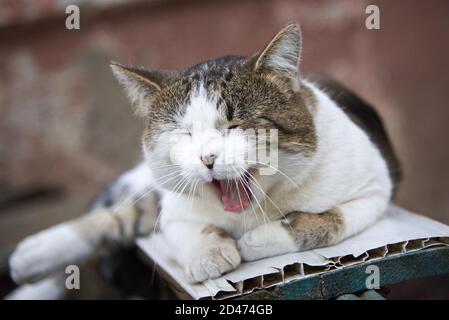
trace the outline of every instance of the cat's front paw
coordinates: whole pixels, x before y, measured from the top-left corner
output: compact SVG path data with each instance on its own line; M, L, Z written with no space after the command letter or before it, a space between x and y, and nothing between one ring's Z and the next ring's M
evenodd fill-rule
M241 264L241 259L238 251L234 243L226 242L218 245L202 248L195 254L191 258L185 267L186 276L190 282L194 283L216 278L224 274L237 268Z
M296 246L292 237L280 221L277 221L266 225L262 225L254 229L247 232L238 240L237 244L241 257L245 261L251 261L295 251L297 250Z
M59 269L77 261L77 259L86 255L91 252L91 246L82 239L72 227L62 224L53 227L30 236L21 241L16 248L9 259L10 271L11 276L16 283L32 282L38 280Z
M252 231L246 233L238 240L237 245L239 251L241 256L244 261L252 261L256 260L261 259L268 256L270 251L267 247L269 241L266 237L262 237L260 233Z

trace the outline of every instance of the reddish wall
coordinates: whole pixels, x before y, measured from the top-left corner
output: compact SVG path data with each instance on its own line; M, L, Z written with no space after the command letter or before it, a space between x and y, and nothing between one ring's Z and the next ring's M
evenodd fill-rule
M288 21L300 21L304 36L303 70L321 71L336 77L377 107L385 121L404 166L405 178L399 192L399 203L449 224L449 153L447 149L449 85L448 58L449 3L445 1L367 1L352 0L288 1L235 1L178 1L139 3L115 6L102 11L92 6L81 12L81 30L69 31L64 28L63 8L51 10L51 16L37 15L35 19L11 18L3 20L0 35L0 188L3 200L38 189L55 188L64 190L63 197L39 201L13 202L0 212L0 244L12 243L28 233L80 214L88 201L101 186L138 159L140 124L133 117L125 97L110 74L108 62L112 59L127 63L142 64L153 68L180 69L202 60L225 54L249 54L261 48ZM365 6L373 2L381 8L381 30L368 31L364 28Z

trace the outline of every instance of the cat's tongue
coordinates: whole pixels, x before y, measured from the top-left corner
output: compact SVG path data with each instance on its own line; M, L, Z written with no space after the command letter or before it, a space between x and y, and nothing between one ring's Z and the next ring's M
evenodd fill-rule
M222 180L218 181L218 185L219 193L225 211L236 212L240 212L246 209L250 205L249 191L242 182L241 179L236 179L234 180Z

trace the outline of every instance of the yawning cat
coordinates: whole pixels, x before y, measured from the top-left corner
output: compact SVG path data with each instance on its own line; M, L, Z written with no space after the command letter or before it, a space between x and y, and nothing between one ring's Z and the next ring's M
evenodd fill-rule
M67 265L86 259L114 244L130 245L136 237L148 235L155 226L155 218L160 210L157 226L174 248L173 254L192 283L217 277L238 267L242 260L249 261L286 253L332 245L369 227L382 215L391 197L398 178L397 163L379 119L374 111L344 89L328 79L306 78L298 69L301 47L300 27L292 23L281 30L262 51L250 57L229 56L200 63L182 72L155 71L112 63L113 73L127 92L145 126L143 137L144 161L118 179L95 205L90 214L77 220L59 225L32 236L20 243L10 260L11 274L18 283L29 282L54 274L53 278L41 281L56 281L58 273Z

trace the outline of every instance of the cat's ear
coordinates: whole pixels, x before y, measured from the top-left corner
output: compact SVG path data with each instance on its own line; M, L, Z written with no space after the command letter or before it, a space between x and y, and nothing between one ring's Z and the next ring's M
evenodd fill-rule
M142 67L129 66L120 64L116 62L111 62L111 68L116 78L126 91L132 103L136 109L136 113L141 116L145 115L145 111L151 103L151 98L167 84L169 80L175 76L175 72L163 71L154 71L148 70Z
M267 71L275 74L279 76L289 78L293 80L296 80L299 74L298 65L300 57L301 47L301 34L299 26L296 24L289 24L278 33L258 56L256 56L256 61L254 65L255 70Z

